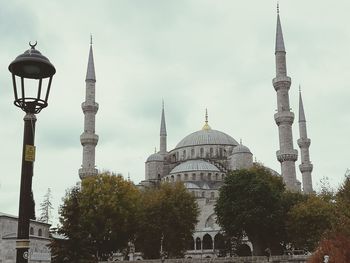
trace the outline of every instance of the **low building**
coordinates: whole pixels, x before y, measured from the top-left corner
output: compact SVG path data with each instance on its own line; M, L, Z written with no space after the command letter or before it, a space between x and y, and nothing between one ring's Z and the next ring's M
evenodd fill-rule
M51 241L49 232L50 224L45 223L37 221L31 220L30 223L29 237L30 241L29 258L29 262L33 263L46 262L51 262L51 254L48 245ZM18 217L0 212L0 263L11 263L15 262L16 258L16 243L17 235Z

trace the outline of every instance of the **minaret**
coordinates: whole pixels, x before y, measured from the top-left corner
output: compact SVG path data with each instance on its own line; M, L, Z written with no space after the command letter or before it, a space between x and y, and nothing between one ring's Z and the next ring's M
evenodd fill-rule
M299 91L299 130L300 138L297 142L300 148L301 162L299 166L300 172L302 173L302 177L303 191L304 193L308 194L313 192L312 183L312 178L311 173L313 169L313 166L310 161L309 151L309 147L311 143L311 141L307 136L306 122L303 104L301 92L300 88Z
M293 147L292 124L294 120L294 114L290 111L289 98L289 94L288 94L291 84L291 78L287 76L286 59L286 55L279 13L279 8L277 5L277 18L276 41L275 51L276 71L276 76L273 80L273 85L277 93L277 112L274 116L274 118L279 130L279 142L280 148L276 153L278 161L281 163L281 173L287 189L293 191L300 191L296 178L295 162L297 159L298 153Z
M79 175L81 179L83 179L90 176L94 176L98 174L98 171L95 167L95 148L97 144L98 140L98 135L95 134L95 116L98 110L98 105L95 101L95 87L96 79L95 74L93 54L92 45L92 36L90 42L90 47L88 63L86 78L86 93L85 102L83 102L81 106L84 114L84 132L80 135L80 140L83 147L83 155L82 168L79 169Z
M167 152L167 135L165 119L164 108L164 100L162 103L161 126L160 127L160 154L165 155Z

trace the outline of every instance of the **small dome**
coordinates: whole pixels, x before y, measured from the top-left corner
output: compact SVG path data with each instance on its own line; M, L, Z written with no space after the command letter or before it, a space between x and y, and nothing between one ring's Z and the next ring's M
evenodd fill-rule
M246 146L242 145L244 144L240 144L234 148L232 152L232 154L244 153L248 153L252 154L251 153L250 149Z
M155 153L151 155L147 158L146 162L156 161L161 162L159 161L164 161L164 157L160 154L159 153Z
M184 138L176 145L175 149L189 146L204 145L229 145L234 146L238 145L237 141L230 136L220 131L215 130L208 128L207 128L195 132L191 134L190 134Z
M170 173L170 174L174 174L186 172L199 171L203 171L220 172L220 170L214 165L210 163L206 162L202 160L189 160L178 165L174 168L172 170Z

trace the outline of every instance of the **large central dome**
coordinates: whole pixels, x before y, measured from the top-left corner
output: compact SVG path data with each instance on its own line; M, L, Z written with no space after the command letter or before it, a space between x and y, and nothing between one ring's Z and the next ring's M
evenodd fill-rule
M207 128L206 126L206 128L195 132L190 134L184 138L177 144L175 148L179 148L191 146L204 145L225 145L236 146L238 145L237 141L230 136L220 131L214 130L209 127Z

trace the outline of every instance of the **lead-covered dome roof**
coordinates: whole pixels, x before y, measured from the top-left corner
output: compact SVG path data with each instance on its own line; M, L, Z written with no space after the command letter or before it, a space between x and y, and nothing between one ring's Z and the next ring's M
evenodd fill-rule
M184 147L202 145L227 145L234 146L238 145L238 142L230 136L220 131L211 129L210 128L206 128L195 132L190 134L184 138L176 145L175 149Z
M205 161L201 160L190 160L177 165L176 167L171 170L170 174L175 174L187 172L197 171L216 172L220 172L220 170L214 165Z
M240 143L240 144L233 149L232 154L244 153L248 153L252 154L251 153L250 149L246 146Z
M155 154L151 154L147 159L146 162L157 161L164 161L164 157L159 153L153 153Z

